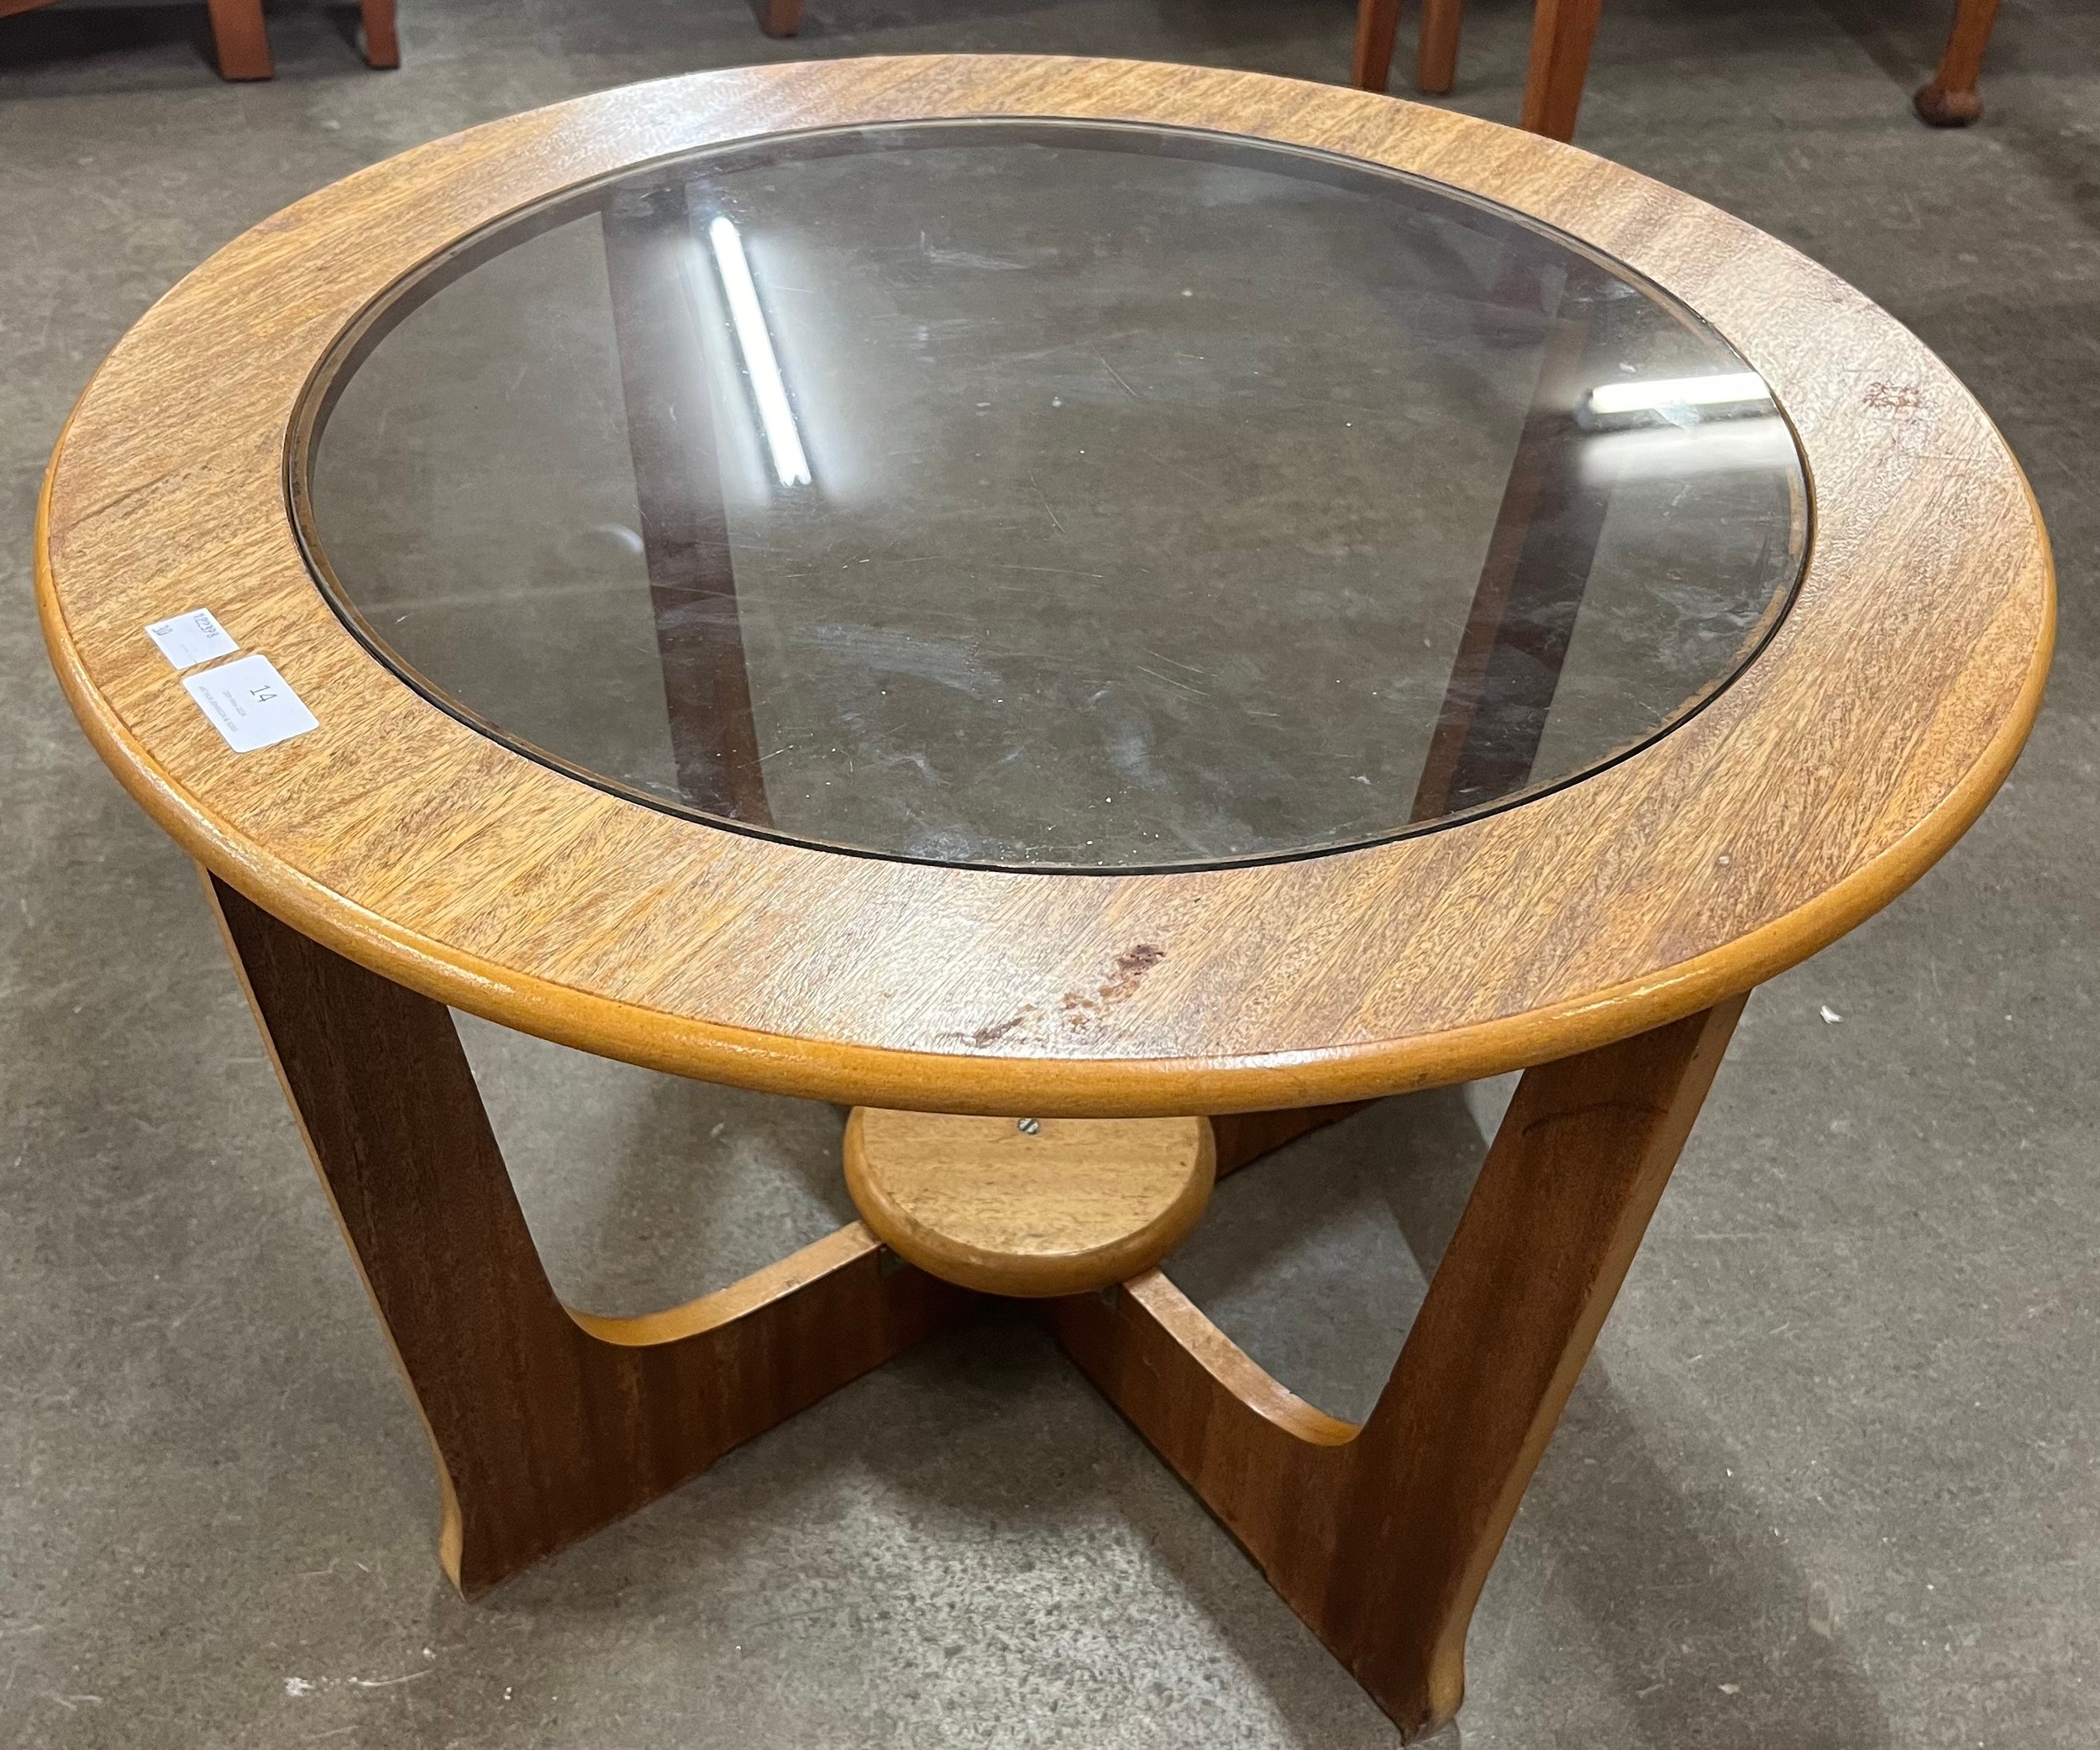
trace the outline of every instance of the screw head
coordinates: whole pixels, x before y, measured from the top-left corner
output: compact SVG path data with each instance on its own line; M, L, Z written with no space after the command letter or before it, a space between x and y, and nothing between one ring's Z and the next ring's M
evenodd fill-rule
M1042 1124L1038 1119L1028 1117L1017 1120L1017 1128L1021 1133L1032 1136L1040 1133Z

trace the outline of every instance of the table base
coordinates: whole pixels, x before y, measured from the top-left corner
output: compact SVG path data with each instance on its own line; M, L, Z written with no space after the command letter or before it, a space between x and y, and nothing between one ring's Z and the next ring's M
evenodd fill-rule
M448 1009L306 938L207 873L205 881L291 1104L433 1443L443 1502L440 1561L470 1598L678 1486L732 1448L954 1322L980 1298L895 1259L858 1222L722 1290L644 1317L603 1319L565 1307L546 1279ZM1745 999L1739 997L1651 1033L1526 1071L1383 1394L1361 1427L1326 1416L1289 1392L1241 1351L1155 1268L1116 1288L1042 1302L1047 1323L1068 1353L1241 1542L1276 1589L1410 1738L1436 1731L1460 1706L1467 1627L1488 1571L1709 1086ZM1338 1106L1215 1119L1221 1175L1358 1108Z

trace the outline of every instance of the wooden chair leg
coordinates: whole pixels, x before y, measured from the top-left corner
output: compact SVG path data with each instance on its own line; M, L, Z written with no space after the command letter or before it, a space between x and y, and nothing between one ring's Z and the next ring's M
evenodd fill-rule
M1115 1293L1053 1302L1053 1327L1079 1364L1237 1537L1280 1593L1410 1738L1436 1731L1453 1716L1462 1697L1465 1636L1478 1598L1525 1487L1603 1323L1719 1064L1743 998L1651 1033L1526 1072L1381 1399L1361 1429L1295 1399L1239 1350L1156 1269Z
M1352 82L1359 89L1382 93L1388 89L1391 63L1401 9L1401 0L1360 0L1352 57Z
M396 20L396 0L361 0L360 10L365 40L365 57L369 66L377 70L398 68L401 60Z
M208 0L208 8L219 72L228 81L266 80L273 76L273 65L260 0Z
M792 38L798 33L802 0L761 0L761 29L767 36L777 38Z
M312 942L207 875L206 883L291 1104L434 1447L443 1502L440 1558L454 1583L470 1597L675 1487L722 1455L928 1335L960 1313L974 1298L906 1266L894 1266L858 1223L732 1286L670 1311L631 1320L595 1317L564 1306L546 1279L447 1009Z
M1425 0L1418 33L1417 89L1425 93L1438 95L1448 94L1455 85L1457 58L1463 16L1464 0Z
M1983 58L1998 12L2000 0L1957 0L1956 14L1935 76L1914 94L1914 104L1921 118L1936 126L1966 126L1980 118L1982 108L1977 89Z
M1602 0L1537 0L1520 125L1526 130L1564 141L1572 139Z

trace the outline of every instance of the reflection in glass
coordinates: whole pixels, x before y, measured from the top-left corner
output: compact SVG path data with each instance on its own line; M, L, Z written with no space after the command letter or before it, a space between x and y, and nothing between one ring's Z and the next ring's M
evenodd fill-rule
M1756 374L1710 329L1630 275L1509 213L1355 161L1192 132L1080 123L969 122L815 133L700 153L516 218L402 285L323 373L294 476L303 531L338 605L378 650L443 704L536 756L666 807L869 854L1015 867L1164 868L1303 855L1418 830L1577 777L1667 729L1741 668L1782 612L1806 549L1805 490L1793 438Z

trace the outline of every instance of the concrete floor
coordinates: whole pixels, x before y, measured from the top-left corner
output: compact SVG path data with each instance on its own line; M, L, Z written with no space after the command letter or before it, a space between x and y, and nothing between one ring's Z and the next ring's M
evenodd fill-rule
M424 1446L179 854L119 792L76 731L46 669L30 608L29 521L44 454L94 362L149 302L217 245L295 197L383 155L481 118L636 77L776 55L953 49L1105 51L1336 77L1348 58L1345 0L816 0L799 45L770 45L733 0L403 0L404 70L365 71L334 14L282 4L274 84L219 84L185 12L31 14L0 27L0 1746L1389 1745L1393 1732L1196 1504L1025 1320L995 1320L927 1347L735 1454L678 1495L469 1608L434 1563L435 1493ZM1814 254L1913 324L1974 387L2026 463L2059 545L2065 621L2051 699L2013 784L1966 842L1886 915L1760 995L1485 1595L1473 1637L1467 1747L2086 1747L2100 1741L2093 1622L2100 1601L2100 1264L2092 1066L2100 522L2087 440L2100 373L2100 12L2091 0L2007 0L1978 129L1929 133L1906 105L1945 27L1942 0L1612 0L1584 113L1583 143L1716 202ZM836 1113L599 1064L475 1023L468 1039L559 1285L588 1306L633 1310L721 1283L840 1219ZM1334 1411L1368 1402L1478 1161L1492 1089L1391 1102L1231 1183L1173 1271L1259 1359ZM1528 9L1475 0L1457 103L1514 114Z

